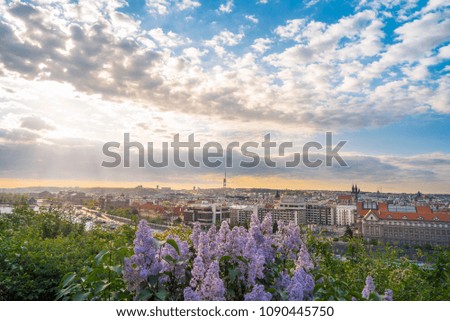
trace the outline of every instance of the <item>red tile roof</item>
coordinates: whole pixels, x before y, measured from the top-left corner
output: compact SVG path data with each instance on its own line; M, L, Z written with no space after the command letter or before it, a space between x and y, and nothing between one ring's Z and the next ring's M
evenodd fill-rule
M422 220L425 221L433 221L450 222L450 213L444 212L433 212L430 207L426 206L416 206L416 212L397 212L389 211L388 204L384 203L378 203L378 210L372 209L372 211L381 219L405 220L416 221ZM364 217L371 209L363 209L362 202L358 202L358 213L360 217Z

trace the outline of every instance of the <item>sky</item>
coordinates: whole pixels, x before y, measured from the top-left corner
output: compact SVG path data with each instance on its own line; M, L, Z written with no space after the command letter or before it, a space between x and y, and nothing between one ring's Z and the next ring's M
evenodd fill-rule
M143 144L153 141L156 154L160 153L163 142L171 142L177 132L185 142L192 132L201 145L213 141L226 145L231 142L262 142L268 132L276 143L292 142L294 147L278 160L290 159L307 142L316 141L324 145L326 132L332 132L334 145L341 141L348 142L338 151L348 165L311 168L301 165L294 168L260 166L242 169L236 162L227 171L228 187L266 187L280 189L325 189L348 190L354 182L366 191L450 193L450 4L443 0L353 0L216 0L146 0L10 1L0 0L0 188L43 185L62 186L171 186L175 188L221 187L224 168L179 168L171 162L167 168L137 167L137 150L132 150L132 167L104 168L101 162L112 160L103 153L103 144L113 141L123 145L125 132L134 140ZM312 158L322 158L321 151L314 151ZM237 151L236 160L248 159ZM262 147L253 150L262 154ZM195 157L202 159L201 151Z

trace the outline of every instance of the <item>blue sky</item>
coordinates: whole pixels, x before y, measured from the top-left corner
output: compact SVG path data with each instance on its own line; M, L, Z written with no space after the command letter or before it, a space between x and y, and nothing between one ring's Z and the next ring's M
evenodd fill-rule
M175 132L185 136L194 132L201 141L260 141L268 131L279 141L292 141L297 147L312 139L323 143L325 132L333 132L336 140L349 141L342 150L350 166L346 168L299 169L295 171L284 169L230 170L230 183L236 187L255 186L342 189L357 181L369 191L385 185L384 190L450 192L450 125L450 8L447 0L324 1L242 0L165 0L127 1L123 0L71 1L34 0L25 2L0 0L0 183L10 186L48 182L84 182L88 184L171 184L175 186L220 186L221 171L171 168L159 172L152 169L106 170L99 165L102 160L101 146L108 141L123 139L123 132L129 132L140 142L170 140Z

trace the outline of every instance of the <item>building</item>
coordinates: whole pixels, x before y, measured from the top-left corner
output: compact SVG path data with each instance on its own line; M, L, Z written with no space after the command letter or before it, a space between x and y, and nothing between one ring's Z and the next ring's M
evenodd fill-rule
M228 207L221 204L214 204L205 202L198 204L189 204L183 211L184 223L190 225L198 221L203 228L208 228L212 225L220 224L224 220L230 220L230 211Z
M346 205L351 205L353 202L353 196L351 195L338 195L336 200L337 204Z
M277 208L279 209L262 208L258 208L258 218L262 221L266 215L271 214L273 222L282 221L286 223L292 222L298 225L306 223L305 211L298 209L299 210L291 209L285 209Z
M347 226L345 225L351 226L355 224L355 216L357 207L354 205L337 205L335 209L335 224L341 226Z
M450 245L450 214L447 212L434 212L427 206L397 206L385 203L370 203L360 202L358 205L358 216L360 217L362 228L362 235L367 241L375 240L383 242L396 242L402 244L429 244Z
M230 224L233 225L243 225L250 221L253 214L257 215L258 213L258 206L254 205L232 205L230 208Z
M305 200L304 199L297 196L283 196L280 200L278 207L280 209L303 210L305 210L306 206Z
M305 210L305 216L306 224L327 225L335 225L335 209L334 207L319 203L307 203Z

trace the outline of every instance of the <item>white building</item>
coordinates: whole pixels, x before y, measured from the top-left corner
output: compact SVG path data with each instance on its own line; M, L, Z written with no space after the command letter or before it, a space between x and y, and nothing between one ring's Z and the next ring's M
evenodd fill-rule
M336 208L336 215L335 224L338 225L342 226L347 225L353 225L355 222L356 206L354 205L337 205Z

